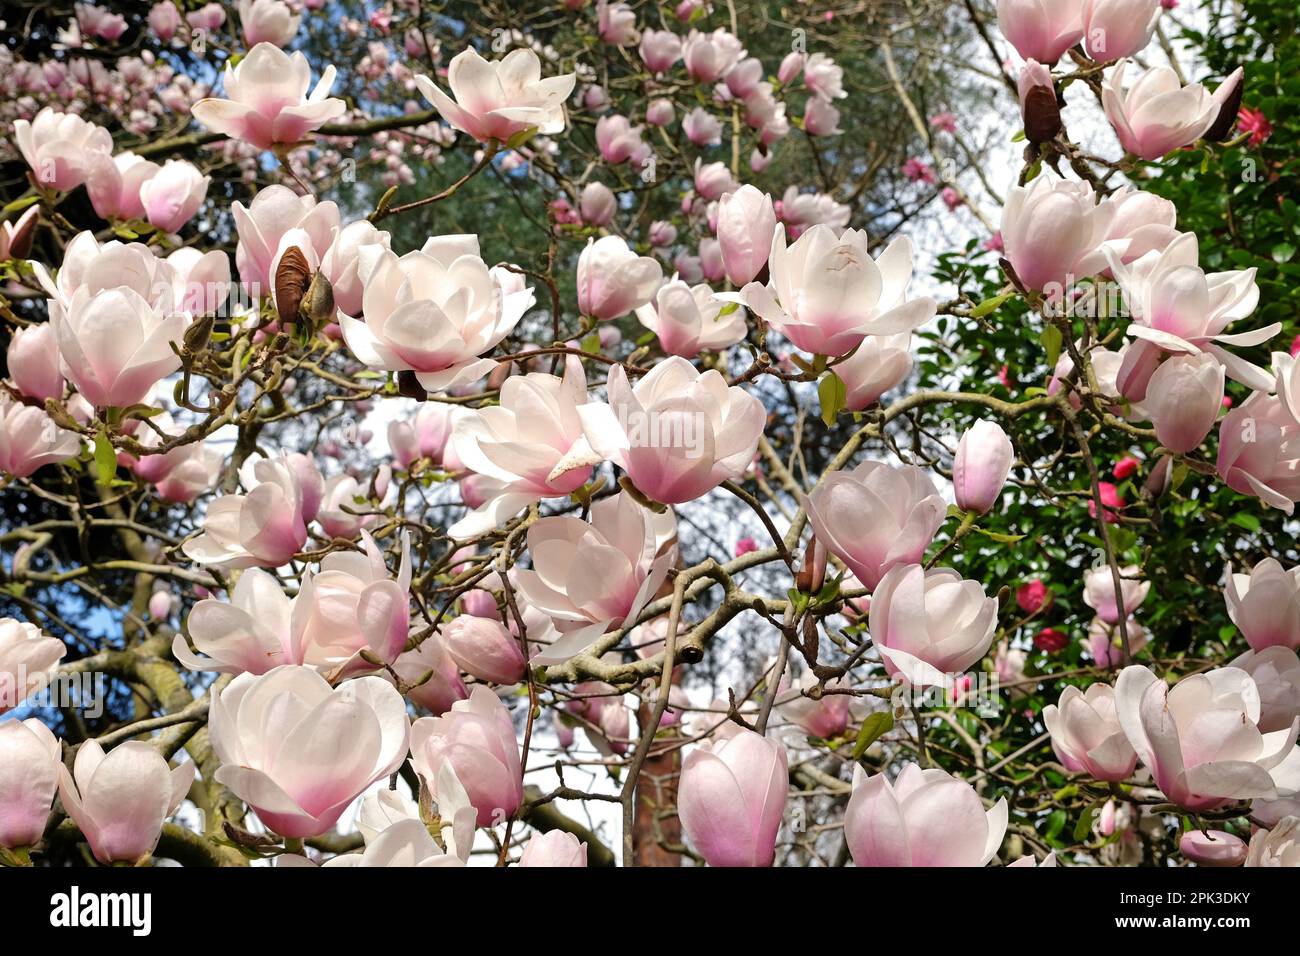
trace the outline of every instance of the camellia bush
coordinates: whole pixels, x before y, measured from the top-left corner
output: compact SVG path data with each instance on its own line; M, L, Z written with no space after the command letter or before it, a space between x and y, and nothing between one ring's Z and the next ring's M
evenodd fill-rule
M0 863L11 867L175 863L187 866L1300 866L1300 572L1292 515L1300 494L1299 160L1300 24L1294 0L1014 0L912 3L322 0L11 5L0 48L0 307L7 360L0 401Z

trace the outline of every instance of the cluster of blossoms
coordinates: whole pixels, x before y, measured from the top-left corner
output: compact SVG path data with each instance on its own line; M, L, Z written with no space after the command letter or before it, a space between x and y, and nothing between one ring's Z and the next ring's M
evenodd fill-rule
M0 469L10 481L92 466L105 496L129 473L165 504L194 504L193 527L170 543L200 597L155 653L220 677L205 693L209 760L171 760L184 740L81 741L67 767L57 737L37 719L0 723L0 850L18 860L43 841L56 798L102 864L149 858L192 787L220 785L254 813L280 866L316 866L300 842L332 832L357 802L360 844L324 866L465 866L479 828L505 827L500 859L525 800L525 776L538 694L554 694L560 746L578 725L601 753L644 759L657 731L679 725L691 700L672 686L673 668L701 650L710 621L679 628L683 601L715 582L726 590L713 630L745 609L777 622L808 666L793 685L781 664L762 708L732 701L707 710L681 763L675 809L690 848L711 866L772 865L791 787L790 747L852 738L851 728L902 714L873 707L852 668L818 668L817 617L839 612L873 652L863 663L891 687L961 695L994 646L1001 610L994 588L939 562L1030 468L989 401L943 462L952 488L904 459L839 460L805 488L789 476L798 513L728 563L683 568L679 521L695 501L744 490L766 443L769 414L757 378L815 383L827 423L868 412L912 375L911 339L942 307L912 290L915 252L907 236L877 243L832 196L791 189L778 198L697 156L681 221L712 234L663 268L679 238L674 222L656 220L644 248L611 229L624 203L596 179L551 214L554 225L593 229L571 269L579 336L549 344L510 354L556 278L485 258L479 234L438 234L404 254L378 223L395 210L383 203L368 219L277 183L232 206L235 256L172 242L206 204L210 177L184 159L158 164L115 146L109 130L51 106L13 124L35 203L0 232L6 275L43 296L45 315L13 332L0 411ZM1164 470L1197 451L1218 425L1217 473L1227 487L1290 513L1300 497L1300 369L1282 352L1269 373L1229 350L1269 342L1280 326L1228 332L1260 299L1253 271L1203 272L1196 235L1178 230L1173 204L1127 187L1100 197L1093 185L1044 172L1010 189L1000 226L1009 288L1051 319L1099 280L1118 283L1129 313L1122 347L1070 349L1042 400L1071 414L1089 403L1130 424L1151 423ZM1249 802L1255 836L1188 831L1178 844L1187 859L1206 864L1295 865L1300 854L1300 571L1263 558L1248 574L1227 569L1227 611L1251 649L1228 664L1170 682L1131 659L1146 635L1134 616L1154 585L1113 558L1082 574L1092 662L1115 678L1065 690L1040 716L1065 771L1146 790L1194 815ZM1019 94L1028 138L1044 147L1041 89L1059 96L1051 66L1074 45L1109 67L1102 102L1126 152L1147 161L1222 132L1240 73L1212 93L1154 70L1126 85L1127 62L1151 40L1160 4L1000 0L1002 33L1025 59ZM590 112L602 112L595 85L524 43L494 60L468 46L434 76L394 68L377 42L357 70L409 83L442 119L414 126L449 149L459 133L480 144L471 177L499 155L532 165L566 132L575 89ZM859 764L841 785L843 842L856 866L985 866L1004 853L1012 809L926 759ZM630 5L600 0L593 18L602 43L631 48L664 90L677 67L716 104L730 104L756 138L755 174L788 131L786 91L806 91L801 128L813 137L837 135L844 74L824 53L790 52L772 80L731 31L641 29ZM258 156L285 158L347 115L330 65L315 80L305 54L283 50L300 31L300 13L279 0L243 0L237 22L247 53L224 70L219 93L184 103L198 126ZM416 414L386 421L391 463L327 474L312 455L241 439L230 465L214 444L242 389L273 418L283 409L289 365L366 399L419 398ZM67 649L34 624L0 619L0 713L49 685ZM76 232L55 267L29 257L40 214L83 186L98 216L121 233L157 232L149 244ZM456 512L444 561L414 545L408 504L437 484ZM592 124L605 169L651 160L645 127L615 113ZM569 833L537 831L515 860L519 866L586 866L590 846ZM185 16L164 0L147 21L162 42L225 26L208 7ZM85 6L67 30L70 46L116 42L121 19ZM735 580L769 559L794 579L784 601L749 595ZM703 151L721 144L723 126L700 106L681 118L682 134ZM730 375L725 355L748 340L764 347L750 374ZM622 361L613 355L629 315L650 334ZM992 666L1002 677L1024 678L1023 660L1005 643ZM1249 400L1219 419L1228 378L1252 390ZM634 733L628 688L643 694L653 719ZM1016 596L1031 618L1050 604L1042 585ZM653 98L644 125L673 123L672 101ZM410 57L437 52L419 30L402 36ZM188 399L192 377L213 384L207 408ZM769 359L768 343L788 345L791 373ZM171 593L160 592L150 617L171 620ZM954 507L962 529L932 552ZM795 732L767 731L773 702ZM406 770L414 798L381 783ZM405 183L402 161L385 165L384 183ZM1104 535L1114 502L1093 507ZM1057 865L1050 852L1009 865Z

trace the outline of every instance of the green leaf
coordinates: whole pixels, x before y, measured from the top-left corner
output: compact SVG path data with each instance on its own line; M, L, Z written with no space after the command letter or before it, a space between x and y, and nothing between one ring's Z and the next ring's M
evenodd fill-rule
M116 454L105 428L101 427L96 437L94 449L94 457L96 469L97 479L101 484L109 484L115 475L117 466Z
M1061 330L1055 325L1050 324L1044 327L1040 340L1044 347L1046 354L1046 363L1048 368L1054 368L1059 358L1063 341Z
M1007 292L989 298L984 300L971 310L970 315L975 318L981 318L990 314L995 311L1002 305L1016 294L1015 292Z
M844 407L847 395L846 385L834 371L829 371L820 381L818 388L822 419L828 427L832 425L837 415Z
M1008 534L995 532L976 527L973 530L998 543L1014 543L1024 539L1026 534Z
M1076 844L1084 841L1090 832L1094 818L1104 804L1105 800L1100 800L1090 806L1082 813L1073 830L1073 839Z
M1275 244L1271 250L1271 255L1275 262L1282 263L1289 261L1294 257L1297 247L1292 243L1284 241Z
M855 743L852 754L854 760L859 760L871 744L894 726L894 719L892 713L887 710L869 714L863 721L859 730Z

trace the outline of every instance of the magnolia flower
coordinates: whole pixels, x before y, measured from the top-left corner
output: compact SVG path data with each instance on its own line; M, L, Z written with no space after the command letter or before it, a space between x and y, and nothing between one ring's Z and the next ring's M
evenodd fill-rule
M961 437L955 454L952 474L956 504L965 510L984 514L992 509L1000 495L1015 457L1015 453L1009 438L998 424L980 418Z
M1239 668L1249 674L1256 684L1260 700L1259 730L1263 733L1288 729L1300 712L1300 660L1294 650L1280 646L1271 646L1258 651L1249 651L1233 660L1228 666Z
M660 286L652 301L636 309L636 315L641 324L655 333L665 353L689 359L697 357L701 351L719 351L743 340L746 333L745 311L740 308L732 308L728 314L723 314L724 304L715 299L711 288L706 284L691 286L675 277Z
M1132 263L1150 251L1161 252L1180 235L1177 229L1177 209L1171 201L1145 191L1123 186L1102 200L1099 205L1114 210L1105 237L1097 250L1078 267L1083 274L1110 274L1107 249L1124 264Z
M1036 60L1047 65L1054 64L1066 50L1075 45L1083 37L1082 0L998 0L997 9L998 26L1006 38L1023 58Z
M510 686L520 681L526 673L527 664L519 643L498 619L461 615L442 627L443 645L449 655L462 670L479 680Z
M353 222L342 228L335 227L330 244L320 257L320 269L331 284L335 305L342 311L354 317L361 314L363 287L359 272L361 247L377 243L387 249L391 247L391 235L386 231L377 229L372 223L364 219Z
M846 387L845 408L851 411L862 411L879 400L881 396L903 382L912 369L910 346L911 332L904 332L893 335L882 336L868 335L850 357L836 364L835 372Z
M407 754L410 726L402 696L381 678L370 676L348 680L333 689L319 673L305 666L283 665L258 676L247 673L238 676L212 699L209 721L211 744L222 765L214 778L254 809L265 826L286 838L314 837L332 828L347 807L373 783L395 772Z
M1049 704L1043 710L1043 721L1051 736L1053 749L1066 770L1084 772L1099 780L1120 781L1128 778L1134 771L1137 758L1120 725L1117 715L1114 688L1101 682L1090 685L1084 693L1074 686L1067 686L1060 696L1059 704Z
M865 461L849 472L829 472L804 502L813 530L826 549L841 559L866 588L874 589L886 572L897 565L918 564L946 515L946 504L925 471L914 466L894 466L878 461Z
M426 76L416 75L414 80L420 91L450 125L482 143L493 139L505 144L529 129L549 136L562 132L566 125L564 102L573 90L576 77L573 73L542 79L539 56L530 49L514 49L500 61L487 61L472 47L468 47L451 60L447 73L447 81L455 100L448 96Z
M145 217L145 208L141 198L142 187L159 172L159 166L131 152L123 152L114 156L104 153L90 153L85 184L95 213L105 220L120 220L141 219Z
M216 312L227 299L231 283L231 274L229 260L225 252L219 249L203 253L193 247L181 247L169 254L165 261L174 269L183 289L182 307L184 311L193 315L206 315Z
M364 286L362 301L364 317L361 321L341 311L338 316L345 340L358 359L371 368L392 371L412 371L425 390L438 391L469 383L493 370L497 362L480 356L496 347L513 329L534 301L533 289L514 285L513 277L488 268L480 257L476 235L429 238L421 249L399 256L380 245L366 245L359 251L359 273Z
M35 718L0 722L0 804L5 810L0 816L0 847L11 849L30 847L41 841L58 785L62 756L59 742L45 725Z
M1287 816L1270 829L1261 829L1255 832L1251 838L1245 863L1246 867L1300 867L1300 816Z
M1231 564L1227 565L1225 596L1229 617L1242 633L1253 650L1260 651L1276 646L1300 650L1300 566L1286 570L1274 558L1266 558L1257 563L1249 573L1234 573Z
M199 494L215 485L226 457L219 451L206 447L202 440L179 445L161 454L145 454L139 458L119 453L119 461L129 466L137 477L153 485L162 501L191 503ZM164 440L163 436L179 436L186 430L174 421L169 413L164 411L150 418L150 426L142 426L136 430L137 441L147 449L157 448Z
M58 791L64 808L86 838L96 859L103 864L118 862L135 863L149 857L157 844L165 819L176 811L194 779L195 763L186 761L172 769L151 743L129 740L106 753L95 739L88 739L79 746L72 774L60 763Z
M536 832L530 839L516 865L520 867L587 867L587 844L578 840L573 834L558 830L552 830L544 833Z
M636 43L639 37L636 27L636 13L625 3L606 0L597 0L598 32L603 41L613 45L622 46Z
M409 698L435 715L444 714L457 701L468 697L469 692L464 683L458 667L445 648L439 634L425 636L416 648L400 655L392 665L393 671L406 683L415 685L406 693Z
M899 675L914 686L951 686L953 674L964 672L989 652L997 620L997 599L986 597L981 583L963 579L955 570L943 568L926 569L914 564L893 567L874 588L869 615L869 628L874 645L879 651L888 674Z
M1135 56L1147 46L1155 30L1160 13L1161 0L1086 0L1083 9L1083 45L1089 56L1100 63Z
M911 331L934 316L937 304L930 298L906 299L906 294L912 271L912 246L909 237L896 238L874 261L869 254L866 232L849 229L838 235L832 227L820 224L812 226L787 248L784 229L779 226L775 229L769 263L772 284L765 286L752 281L738 293L719 294L721 299L742 302L800 349L817 355L842 356L858 346L867 335L888 335Z
M333 201L317 203L313 196L300 196L287 187L272 185L259 190L247 208L238 202L233 203L231 209L239 237L235 257L238 270L246 290L255 297L269 297L274 287L273 264L281 249L284 236L294 230L302 230L309 239L310 249L302 252L321 258L330 249L339 226L339 209Z
M305 545L307 537L303 482L299 474L286 458L274 459L249 459L241 470L241 481L248 493L222 495L211 502L203 519L203 532L184 543L183 550L194 562L229 569L256 566L274 568L285 564Z
M183 21L179 10L172 0L161 0L151 6L147 19L150 28L161 42L168 43L175 36Z
M204 200L210 183L210 177L202 175L194 164L181 160L169 160L139 187L139 198L145 218L157 229L166 233L177 233L197 212Z
M39 184L60 191L70 191L83 183L100 159L108 157L113 151L112 137L108 130L82 119L78 114L59 112L48 106L39 111L33 120L17 119L13 121L13 139Z
M1242 81L1243 71L1240 67L1211 94L1200 84L1181 85L1177 74L1171 67L1154 67L1145 71L1128 89L1124 88L1124 77L1129 65L1128 60L1121 58L1106 75L1102 84L1102 103L1105 113L1125 150L1145 160L1154 160L1198 140L1211 128L1224 104Z
M33 205L15 219L0 222L0 262L25 257L30 251L40 210L38 205Z
M519 748L509 711L491 691L481 685L475 686L466 700L458 701L442 716L420 718L413 723L411 733L411 765L436 800L443 801L446 778L443 768L450 768L466 792L470 804L477 810L477 826L488 826L503 822L517 810L523 799Z
M200 657L192 653L182 634L173 639L172 654L190 670L259 675L283 664L303 664L302 613L294 614L294 605L274 576L259 568L249 568L239 576L230 594L229 603L207 597L195 604L186 622L186 629L196 649L209 657Z
M1227 485L1242 494L1256 496L1269 505L1291 514L1296 501L1300 501L1300 425L1293 420L1278 397L1256 392L1244 403L1227 414L1220 422L1216 470Z
M362 552L348 551L331 552L321 561L319 574L305 576L295 603L292 624L302 652L302 663L329 674L346 675L374 667L360 656L365 653L391 664L405 648L409 630L409 592L412 573L409 532L402 533L402 557L396 577L390 576L382 552L368 532L362 531Z
M1201 866L1226 867L1240 866L1245 862L1248 852L1247 844L1238 837L1221 830L1190 830L1183 833L1179 840L1179 850L1189 860Z
M635 165L639 166L649 159L651 152L649 145L642 140L643 127L633 126L627 117L620 115L604 116L597 121L595 133L596 143L603 159L610 164L619 164L630 161Z
M601 182L593 181L585 186L579 198L579 206L582 218L586 224L596 226L607 226L613 221L617 206L617 200L613 192Z
M695 107L683 120L683 131L691 142L697 146L708 147L719 145L722 137L722 125L719 119L701 107Z
M1121 582L1122 614L1119 600L1115 597L1114 576L1109 566L1093 567L1084 573L1084 603L1095 610L1099 618L1109 624L1116 624L1121 618L1130 616L1145 601L1151 586L1150 582L1137 580L1140 568L1134 565L1119 568Z
M671 31L650 29L642 32L640 38L639 53L647 69L657 75L662 74L670 69L682 56L682 42L679 36Z
M621 365L612 365L606 385L609 404L588 404L578 409L594 452L624 468L635 486L654 501L675 505L696 499L724 481L739 478L752 461L767 418L762 403L739 386L729 386L716 368L701 373L685 359L673 356L659 363L633 387Z
M775 842L780 826L789 787L786 750L780 742L742 728L731 735L696 748L683 760L676 805L685 836L712 867L767 867L773 864Z
M1189 811L1209 810L1237 800L1259 797L1272 798L1300 790L1300 753L1295 746L1300 717L1287 729L1262 734L1259 728L1260 700L1256 684L1246 672L1231 666L1183 678L1172 688L1143 665L1130 665L1121 672L1115 686L1115 700L1120 724L1138 756L1168 799Z
M501 490L481 507L446 530L450 538L469 539L492 529L540 498L566 496L580 487L590 478L592 465L601 459L592 450L585 435L579 411L587 402L587 383L580 358L567 355L563 380L544 372L509 377L501 387L500 404L470 411L456 417L452 438L456 456L464 467L501 483Z
M190 111L195 119L212 130L264 150L299 143L310 133L347 111L345 101L327 97L334 83L335 67L327 66L310 94L311 69L305 56L300 51L289 55L272 43L260 42L235 66L227 65L224 75L225 99L205 98L194 104Z
M1006 257L1025 288L1046 293L1054 300L1058 299L1068 284L1093 274L1104 264L1094 254L1105 238L1115 213L1115 207L1096 203L1091 184L1062 179L1050 173L1043 173L1027 186L1013 186L1003 210L1001 232Z
M987 812L974 787L938 768L922 770L916 763L908 763L891 786L884 774L869 775L857 764L854 769L853 791L844 813L844 835L856 867L893 866L930 867L982 867L992 860L1002 841L1009 820L1006 799L1001 797Z
M394 822L367 842L363 852L340 854L325 862L322 867L403 868L462 867L470 849L467 844L463 850L464 856L446 851L436 843L423 822L417 818L408 818ZM285 859L302 859L302 857L277 856L277 865L284 865Z
M776 216L772 197L747 184L719 199L717 214L717 236L728 279L738 287L744 287L766 269L776 227Z
M1095 664L1100 667L1111 668L1124 664L1123 641L1116 623L1109 623L1098 617L1094 617L1082 642ZM1149 634L1135 619L1128 618L1125 625L1131 655L1135 655L1149 642Z
M81 438L75 433L58 427L43 409L18 403L6 393L0 393L0 473L19 478L26 478L43 466L69 460L80 453L82 446Z
M338 474L326 480L320 509L316 517L323 530L333 538L352 539L360 532L375 522L377 514L365 513L370 506L365 502L367 492L352 475Z
M283 0L239 0L239 16L245 42L251 47L264 43L269 43L281 48L290 43L298 33L302 15L294 15L293 11Z
M676 559L676 520L671 510L658 514L649 511L623 493L595 501L590 510L590 522L568 516L543 517L528 529L527 541L532 560L531 569L515 569L516 590L530 606L551 617L562 636L533 657L534 663L545 665L564 662L611 628L628 626L659 589Z
M580 255L577 268L577 285L578 305L581 313L598 319L616 319L649 302L662 282L662 269L656 259L636 255L619 236L605 236L598 240L591 239Z
M6 617L0 619L0 716L13 709L46 686L67 650L62 640L45 635L36 625Z
M723 28L719 28L708 34L691 29L683 46L683 58L687 71L694 81L704 84L713 83L725 76L745 54L744 47L738 38Z
M1143 404L1153 423L1157 436L1164 447L1178 453L1187 453L1197 448L1213 428L1222 405L1225 380L1225 368L1214 355L1203 353L1194 355L1176 355L1163 362L1151 376Z
M65 374L86 400L97 407L124 407L143 401L157 382L180 367L180 359L171 346L181 340L189 318L184 311L184 288L174 268L140 243L110 242L100 246L90 232L78 234L65 250L64 264L55 281L38 262L32 265L39 282L52 297L49 308Z
M694 185L696 193L703 199L707 201L717 200L726 194L739 189L739 184L734 179L727 164L720 161L705 164L702 158L697 158L694 169Z
M411 421L392 421L388 427L388 440L396 463L400 468L409 470L412 465L421 458L429 458L435 465L440 464L453 429L454 406L440 401L430 401L422 403Z
M806 671L800 679L795 690L778 699L778 705L785 716L811 736L826 739L835 737L845 732L850 720L850 706L854 699L852 694L832 692L848 686L837 680L827 683L821 696L815 699L804 692L820 686L820 682L811 671Z
M1126 333L1165 352L1190 354L1209 353L1224 365L1227 376L1255 390L1272 391L1274 377L1224 349L1225 345L1253 346L1268 341L1281 330L1280 322L1249 332L1226 334L1227 326L1251 314L1260 300L1254 269L1206 274L1198 266L1198 242L1195 233L1182 233L1160 252L1150 252L1126 265L1113 249L1105 252L1133 318Z

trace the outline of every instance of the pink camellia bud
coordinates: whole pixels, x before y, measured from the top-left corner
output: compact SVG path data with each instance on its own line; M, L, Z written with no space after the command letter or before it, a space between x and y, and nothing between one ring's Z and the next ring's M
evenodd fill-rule
M772 198L755 187L747 184L721 198L718 205L717 224L717 237L728 279L737 287L742 287L753 280L766 269L776 226L776 217Z
M972 786L940 769L923 770L916 763L905 765L892 787L884 773L870 775L855 765L853 791L844 815L844 836L856 867L895 866L928 867L983 867L995 856L1006 830L1009 809L1003 796L988 811Z
M1146 71L1129 87L1125 87L1124 80L1129 61L1121 58L1105 78L1102 85L1103 108L1122 146L1129 152L1143 159L1153 160L1193 143L1204 135L1215 122L1225 101L1235 94L1243 80L1243 71L1240 67L1211 94L1200 84L1181 85L1176 72L1170 67L1154 67Z
M1175 355L1163 362L1150 378L1144 404L1161 444L1170 451L1184 454L1198 447L1214 426L1224 398L1225 372L1222 362L1213 354L1202 353L1195 355Z
M1015 458L1015 453L1009 438L1000 426L995 423L980 419L963 434L958 444L953 466L953 480L956 504L965 510L985 514L996 504Z
M1076 44L1083 36L1083 0L997 0L997 18L999 27L1006 38L1025 60L1033 59L1048 65L1055 64L1065 51Z
M535 833L525 847L517 866L522 867L587 867L587 844L579 841L573 834L558 830Z
M1253 650L1262 651L1275 645L1295 650L1300 649L1300 566L1286 571L1274 558L1264 558L1247 573L1234 573L1231 564L1227 565L1225 595L1228 614Z
M739 557L758 550L759 546L753 537L746 536L738 540L735 546L735 556Z
M804 502L814 531L830 553L839 557L866 588L874 589L888 570L896 566L918 563L944 519L947 506L925 471L915 466L894 466L869 459L850 471L830 472Z
M986 596L980 582L965 580L954 570L943 568L927 570L916 564L898 565L884 575L874 589L870 611L870 632L889 675L900 675L914 686L950 686L951 676L962 672L987 655L997 623L997 600Z
M1109 523L1116 521L1118 517L1117 509L1125 507L1125 501L1118 489L1112 482L1099 482L1098 486L1103 507L1104 520ZM1089 516L1094 519L1097 517L1097 505L1095 499L1089 498L1088 507Z
M420 91L450 125L480 142L495 140L504 143L533 127L544 136L562 132L566 125L564 105L575 85L576 75L572 73L542 79L540 58L532 49L516 48L499 61L487 61L472 47L468 47L452 59L447 71L447 82L452 94L451 98L428 77L417 74L413 80Z
M642 31L639 53L648 70L657 75L666 72L680 59L682 51L681 39L678 35L667 30L651 30Z
M606 236L598 240L592 239L580 255L577 268L578 305L582 314L603 320L616 319L649 302L663 279L661 266L654 258L638 256L620 236Z
M183 22L180 12L173 0L162 0L151 7L147 18L150 28L159 39L166 44L173 38Z
M1237 836L1221 830L1190 830L1183 833L1179 840L1179 849L1184 857L1200 866L1215 867L1232 867L1241 866L1246 860L1248 852L1248 845Z
M609 226L613 221L617 207L617 200L613 192L601 182L593 181L584 187L580 196L579 207L583 221L588 225L597 226Z
M1139 568L1133 565L1119 568L1121 581L1122 615L1120 607L1120 600L1116 598L1112 569L1108 566L1092 568L1084 573L1084 603L1095 610L1100 618L1108 624L1115 624L1123 617L1131 616L1147 597L1151 586L1151 582L1138 580Z
M1116 709L1114 689L1108 684L1095 682L1084 692L1073 686L1067 686L1060 696L1059 704L1049 704L1043 709L1042 718L1051 736L1053 748L1062 764L1070 771L1085 772L1098 780L1119 781L1127 779L1135 769L1137 756L1121 728Z
M1097 62L1106 62L1137 55L1148 45L1155 30L1160 10L1160 0L1085 0L1083 11L1083 46L1090 57Z
M256 811L263 824L283 837L315 837L333 827L345 809L373 783L395 772L406 757L411 730L402 696L381 677L368 676L347 680L335 688L310 667L284 665L259 676L240 674L212 700L209 724L212 746L222 764L215 778Z
M295 15L289 5L281 0L239 0L239 15L245 41L251 48L264 41L279 47L287 46L297 34L302 15Z
M775 845L788 792L786 748L779 742L741 728L731 735L695 749L683 760L678 797L678 811L685 835L710 866L720 867L767 867L773 864Z
M1050 69L1031 59L1022 67L1017 84L1018 95L1026 137L1030 143L1043 143L1051 141L1062 129L1060 110Z
M445 763L451 766L477 812L477 826L489 826L504 822L517 810L523 799L519 749L509 712L497 697L484 686L475 686L466 700L458 701L443 716L419 718L411 728L412 765L436 801L439 772Z
M646 108L645 121L649 126L663 127L669 125L673 120L675 113L675 109L671 100L661 97L651 101Z
M1130 665L1121 672L1115 684L1115 700L1120 726L1158 787L1170 801L1191 812L1209 810L1244 799L1277 797L1278 791L1294 791L1292 756L1300 717L1294 717L1289 729L1265 734L1259 729L1260 701L1257 685L1247 672L1232 666L1184 677L1173 687L1142 665Z
M75 433L60 427L40 408L18 403L6 393L0 393L0 474L21 478L29 476L44 465L65 461L78 455L82 446L80 437Z
M0 806L5 810L0 815L0 847L11 849L31 847L41 841L58 785L61 762L61 751L59 742L45 725L35 718L0 723Z
M50 323L41 323L14 330L7 352L7 364L10 378L19 391L24 395L42 402L49 398L62 399L65 387L54 328Z
M300 50L289 55L272 43L257 43L235 67L227 65L224 77L224 89L227 99L206 98L194 104L190 111L196 120L213 131L244 141L260 149L299 142L308 134L347 111L344 100L328 97L336 72L332 65L326 67L318 83L308 96L312 70Z
M518 640L496 619L463 615L444 625L442 631L444 648L461 669L479 680L504 685L515 685L525 676L527 665Z
M139 195L146 219L156 228L166 233L177 233L196 213L204 201L211 177L203 176L193 164L182 160L168 160L161 169L140 186Z
M136 863L148 857L156 846L166 817L174 813L187 793L195 775L195 764L188 760L173 769L151 744L140 741L123 742L106 754L94 738L80 744L71 775L63 764L59 766L59 795L65 810L85 836L96 859L105 864L120 862Z
M130 152L124 152L112 157L102 153L91 155L86 180L87 192L97 215L106 220L144 219L145 211L141 197L142 187L159 172L160 166Z
M13 121L13 138L38 183L60 191L70 191L83 183L97 162L112 154L113 144L109 131L72 113L63 113L46 106L32 120L18 119Z
M1054 599L1053 593L1041 579L1033 579L1021 585L1016 590L1016 601L1021 610L1028 614L1034 614L1053 603Z

